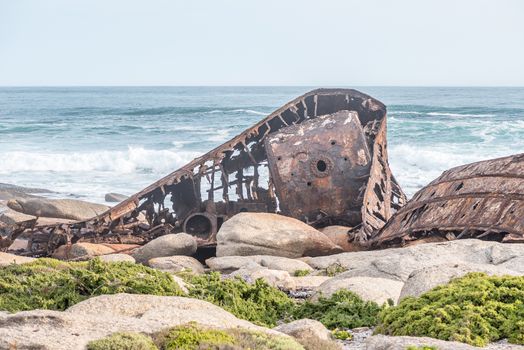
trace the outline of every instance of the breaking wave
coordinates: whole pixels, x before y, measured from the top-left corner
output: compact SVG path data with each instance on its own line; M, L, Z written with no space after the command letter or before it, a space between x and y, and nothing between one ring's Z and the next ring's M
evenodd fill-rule
M108 151L104 150L91 152L53 153L47 153L20 151L10 151L2 153L2 167L0 167L0 174L7 174L15 172L87 172L91 171L117 173L145 173L166 174L184 165L194 158L200 155L198 152L182 151L176 149L168 150L152 150L141 147L129 147L127 151Z

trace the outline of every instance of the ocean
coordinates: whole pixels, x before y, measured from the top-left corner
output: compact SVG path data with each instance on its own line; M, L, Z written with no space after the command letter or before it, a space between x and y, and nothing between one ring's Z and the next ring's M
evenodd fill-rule
M9 88L0 88L0 182L47 189L57 192L47 196L58 198L75 198L103 203L105 193L114 192L130 195L209 150L223 143L290 100L312 89L308 87L111 87ZM378 99L387 105L389 161L394 174L409 197L450 167L470 162L524 152L524 88L395 87L353 87Z

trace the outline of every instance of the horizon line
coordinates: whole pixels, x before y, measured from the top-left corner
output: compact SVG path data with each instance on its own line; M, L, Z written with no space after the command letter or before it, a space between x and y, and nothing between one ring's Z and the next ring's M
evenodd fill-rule
M117 84L119 85L0 85L0 88L112 88L116 87L151 88L169 87L186 88L208 88L212 87L221 88L247 87L252 88L261 87L295 88L302 87L309 88L313 87L320 88L335 88L366 87L416 88L524 88L524 85L372 85L366 84L344 85L317 84L305 85L233 85L167 85L123 85Z

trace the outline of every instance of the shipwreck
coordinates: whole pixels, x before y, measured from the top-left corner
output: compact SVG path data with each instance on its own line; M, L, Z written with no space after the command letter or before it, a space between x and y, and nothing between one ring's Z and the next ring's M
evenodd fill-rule
M34 219L6 229L0 241L0 247L6 247L22 234L29 239L28 251L22 254L37 256L47 256L60 246L81 241L115 243L144 243L158 236L169 233L185 232L195 236L200 247L213 246L216 242L216 233L224 221L240 212L276 212L299 219L315 227L338 224L352 227L347 238L357 242L367 242L406 201L406 197L392 174L388 163L386 137L386 106L379 101L354 89L318 89L296 98L232 139L166 176L102 214L85 221L63 224L37 226Z
M416 241L433 241L472 238L510 243L524 243L524 153L511 156L483 161L456 167L446 171L439 177L418 192L414 196L405 206L395 213L385 226L374 234L371 240L371 247L381 248L406 245Z

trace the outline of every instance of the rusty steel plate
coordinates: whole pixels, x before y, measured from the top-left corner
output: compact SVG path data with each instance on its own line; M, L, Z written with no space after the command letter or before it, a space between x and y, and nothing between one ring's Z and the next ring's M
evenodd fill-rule
M503 242L517 242L524 243L524 153L512 156L478 162L457 167L446 171L438 178L422 189L401 209L396 213L384 227L373 236L372 247L402 246L416 240L429 239L451 240L465 238L473 238Z
M280 131L270 135L265 141L270 169L276 189L279 194L280 208L284 215L295 217L307 222L316 221L324 216L337 217L344 217L347 226L355 226L361 223L362 191L369 179L371 163L370 151L357 113L352 111L340 111L334 114L322 116L300 124L284 128Z

